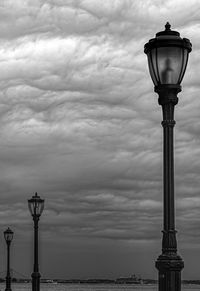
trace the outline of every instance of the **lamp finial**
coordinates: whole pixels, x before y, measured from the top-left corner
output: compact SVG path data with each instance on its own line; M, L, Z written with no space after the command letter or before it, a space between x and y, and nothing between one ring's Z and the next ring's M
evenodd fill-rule
M170 31L171 30L171 26L169 22L167 22L165 26L165 30L168 31Z

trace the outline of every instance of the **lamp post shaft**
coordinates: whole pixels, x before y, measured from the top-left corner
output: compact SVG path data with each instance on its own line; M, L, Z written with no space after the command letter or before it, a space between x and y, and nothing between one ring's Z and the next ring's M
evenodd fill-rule
M38 256L38 225L39 217L33 217L34 223L34 266L33 270L34 270L32 274L32 291L39 291L40 289L40 275L39 271Z
M34 219L34 272L38 272L39 268L38 263L38 219L36 219L38 218Z
M174 151L173 130L175 125L174 114L174 108L178 101L177 95L181 90L180 84L176 86L161 87L157 86L154 90L159 94L159 98L158 103L162 106L163 116L162 127L163 125L163 197L164 195L163 204L163 227L162 250L162 254L158 258L156 262L156 267L159 272L159 291L181 291L181 271L184 266L183 260L181 258L177 253L177 246L175 224L174 190Z
M11 291L11 283L10 268L10 242L7 242L7 268L6 283L6 287L5 291Z
M178 99L175 95L167 98L161 95L159 99L159 103L162 107L163 115L163 119L162 123L163 129L163 178L164 214L164 231L170 231L175 230L175 222L174 199L174 145L173 134L175 124L174 115L174 106L178 103Z

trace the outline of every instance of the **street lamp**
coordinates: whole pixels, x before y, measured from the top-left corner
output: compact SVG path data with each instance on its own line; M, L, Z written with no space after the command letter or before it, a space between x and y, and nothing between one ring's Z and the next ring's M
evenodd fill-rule
M6 283L6 287L5 291L11 291L11 283L10 266L10 245L13 238L13 234L14 234L12 230L8 227L7 230L4 231L4 236L7 246L7 268Z
M177 94L181 91L181 82L184 76L188 60L188 56L192 49L192 46L189 40L185 38L181 38L179 33L171 30L169 22L165 26L165 30L157 33L155 38L150 40L145 44L144 51L147 55L150 74L155 86L155 91L159 96L158 102L162 107L163 115L163 119L162 123L164 139L163 144L163 176L164 212L164 216L162 246L162 253L158 258L156 262L156 267L159 272L159 291L181 291L181 271L184 267L184 263L182 259L177 253L177 246L175 224L174 195L174 162L173 139L173 129L175 124L174 115L174 107L178 102Z
M32 275L32 291L39 291L40 289L40 278L41 276L39 272L38 255L38 225L39 219L41 215L44 208L44 199L41 199L36 192L34 197L33 195L32 198L28 200L28 206L31 214L33 218L34 224L34 269Z

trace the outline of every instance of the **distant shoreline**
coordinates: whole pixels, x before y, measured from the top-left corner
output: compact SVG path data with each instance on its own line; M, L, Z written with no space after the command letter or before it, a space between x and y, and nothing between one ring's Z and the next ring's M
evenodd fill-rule
M122 285L157 285L159 281L152 279L140 279L140 281L132 281L128 280L126 281L110 279L41 279L41 283L44 284L92 284L103 284ZM182 280L182 285L200 285L200 280ZM31 279L16 279L11 282L13 283L21 284L24 283L31 283ZM5 280L1 279L0 283L5 283Z

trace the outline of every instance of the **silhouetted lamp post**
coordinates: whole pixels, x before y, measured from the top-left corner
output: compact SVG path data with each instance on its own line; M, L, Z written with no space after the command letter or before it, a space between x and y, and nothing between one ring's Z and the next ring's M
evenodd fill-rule
M39 291L40 289L40 277L38 259L38 225L39 219L41 215L44 208L44 199L41 199L36 192L34 197L33 195L32 198L28 200L28 204L30 212L33 218L34 224L34 269L32 275L32 291Z
M158 258L156 262L156 267L159 272L159 291L181 291L181 271L184 267L184 263L180 256L177 253L177 246L175 225L174 194L174 163L173 140L173 129L175 124L174 115L174 107L178 102L177 94L181 91L181 83L187 66L188 56L192 49L192 46L189 40L185 38L181 38L179 33L170 29L170 25L168 22L165 26L165 30L157 33L155 38L150 40L145 44L144 51L147 55L150 74L155 86L155 92L159 94L158 103L162 106L163 118L162 124L164 137L163 146L163 170L164 212L164 216L162 246L162 253Z
M10 245L13 238L13 234L14 234L12 230L9 228L5 231L4 232L4 236L7 246L7 268L6 283L6 287L5 291L11 291L11 283L10 266Z

